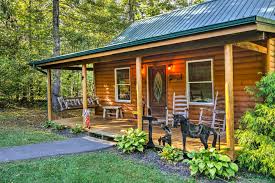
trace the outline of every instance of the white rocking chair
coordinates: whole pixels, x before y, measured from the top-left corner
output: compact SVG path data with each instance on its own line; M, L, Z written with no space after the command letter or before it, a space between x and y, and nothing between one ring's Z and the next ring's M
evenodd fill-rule
M224 100L219 99L218 96L218 90L216 93L213 109L205 108L201 108L199 119L199 124L204 124L216 130L218 134L219 146L219 150L220 148L220 137L224 135L225 135L226 122L225 119L225 111L223 110L217 110L218 104L219 101L219 106L221 106L221 104L224 108ZM210 112L210 115L207 115L207 113L209 114Z
M187 119L189 116L189 103L187 97L184 95L176 95L174 91L173 96L173 106L172 113L169 113L169 111L167 108L166 113L166 125L170 124L169 123L169 122L173 124L173 114L179 114L184 115Z

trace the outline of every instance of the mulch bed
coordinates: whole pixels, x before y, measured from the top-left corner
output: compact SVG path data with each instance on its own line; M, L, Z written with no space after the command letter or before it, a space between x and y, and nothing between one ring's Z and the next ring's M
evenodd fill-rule
M82 133L75 134L71 132L71 129L67 128L62 130L57 130L51 129L52 132L57 134L60 135L64 136L68 138L72 138L79 137L89 136L90 135L86 132L82 132Z

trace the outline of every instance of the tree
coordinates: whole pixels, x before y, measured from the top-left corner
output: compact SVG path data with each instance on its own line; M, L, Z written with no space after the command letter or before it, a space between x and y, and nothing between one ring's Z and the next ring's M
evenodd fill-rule
M60 56L60 43L59 24L59 0L53 0L53 43L54 41L53 55L54 57L59 56ZM53 72L53 98L52 96L53 101L52 102L53 104L53 108L56 112L58 109L58 102L57 97L58 97L60 92L61 76L61 71L62 70L58 69Z

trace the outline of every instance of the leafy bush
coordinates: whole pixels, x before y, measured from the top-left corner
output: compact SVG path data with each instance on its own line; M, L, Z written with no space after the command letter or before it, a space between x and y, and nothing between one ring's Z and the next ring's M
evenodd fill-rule
M61 131L60 130L66 129L66 126L55 123L55 126L54 124L53 129Z
M257 98L262 98L264 102L265 103L270 106L274 105L275 103L275 72L272 72L263 77L261 79L259 82L257 82L255 87L247 87L246 89L248 93Z
M271 175L275 176L275 111L275 73L271 74L271 73L261 79L256 85L256 89L252 93L257 97L263 97L265 104L257 104L254 109L246 112L240 121L240 129L236 131L236 136L238 139L239 144L243 147L239 154L238 158L241 167L247 168L249 171Z
M58 124L53 121L46 121L43 126L45 128L52 128L56 130L62 130L66 128L66 126Z
M53 121L46 121L43 125L44 128L52 128L57 124Z
M220 176L224 178L228 178L234 177L236 172L238 171L238 167L235 163L231 162L231 159L226 155L221 154L213 148L209 149L211 150L207 150L203 149L198 152L194 152L188 153L188 157L192 159L190 160L189 160L191 175L193 176L199 174L203 174L207 176L212 179L213 179L218 176Z
M236 135L238 139L239 143L243 148L240 152L238 157L241 167L244 167L251 171L275 176L275 115L275 107L270 107L265 104L257 104L253 110L249 111L241 118L240 123L240 130L237 130Z
M171 163L174 163L179 162L183 160L183 154L182 150L175 148L174 147L169 145L165 145L165 146L159 154L161 158L162 159L163 159Z
M75 127L71 129L71 132L75 134L82 133L84 131L82 126L78 124L77 123Z
M115 139L115 141L119 142L117 144L118 148L122 150L125 153L131 153L135 151L139 151L142 152L144 151L144 147L146 143L147 137L145 132L138 129L135 129L131 128L126 131L123 132L126 134L116 136Z

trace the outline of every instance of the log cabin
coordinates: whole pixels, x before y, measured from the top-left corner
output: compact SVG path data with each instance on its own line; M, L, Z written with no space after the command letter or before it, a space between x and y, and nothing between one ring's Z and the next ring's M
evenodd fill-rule
M92 64L95 83L95 94L98 98L101 106L121 106L124 118L132 118L134 110L137 117L136 124L138 128L142 128L142 116L148 113L149 108L153 116L162 117L166 115L165 110L172 111L173 105L173 93L186 96L189 103L189 118L195 120L199 118L200 108L212 108L217 90L224 101L223 105L226 121L226 144L234 153L234 129L238 127L238 120L247 109L253 107L256 102L245 91L245 87L254 85L264 74L275 70L275 0L213 0L207 2L144 19L134 22L124 31L104 47L59 56L37 61L33 61L29 64L35 68L47 70L48 88L48 118L52 121L51 84L51 69L82 69L83 109L87 109L87 64ZM96 114L102 115L103 108L96 108Z

